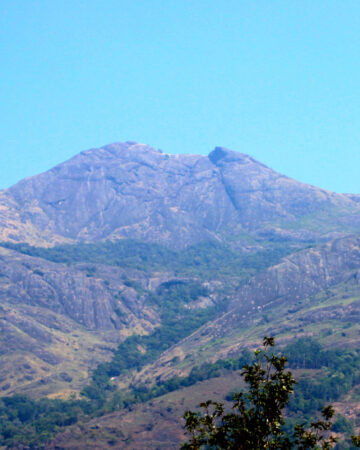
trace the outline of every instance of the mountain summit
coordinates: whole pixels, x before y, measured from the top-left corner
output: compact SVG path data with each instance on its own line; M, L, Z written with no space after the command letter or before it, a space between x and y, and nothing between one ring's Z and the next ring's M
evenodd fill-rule
M171 247L182 247L209 239L224 240L230 233L239 246L244 245L244 235L258 236L264 234L283 239L305 239L322 237L331 231L357 228L360 223L360 205L349 196L334 193L295 181L274 171L247 155L217 147L207 156L195 155L169 155L145 145L132 142L110 144L101 148L84 151L67 161L42 174L26 179L6 190L0 191L0 237L2 241L23 242L46 246L62 242L86 241L91 242L106 239L136 238L151 242L163 243Z

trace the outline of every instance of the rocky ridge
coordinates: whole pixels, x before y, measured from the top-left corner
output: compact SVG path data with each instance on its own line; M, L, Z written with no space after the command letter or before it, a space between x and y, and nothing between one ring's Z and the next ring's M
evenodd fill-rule
M306 240L322 237L329 238L335 232L353 231L360 228L360 205L356 196L337 194L298 182L279 174L247 155L218 147L207 156L195 155L169 155L142 144L128 142L108 145L99 149L88 150L42 174L24 180L9 189L0 192L0 240L47 246L60 242L93 241L104 239L136 238L150 242L159 242L172 247L183 247L207 239L231 240L236 246L248 246L248 235L267 238Z

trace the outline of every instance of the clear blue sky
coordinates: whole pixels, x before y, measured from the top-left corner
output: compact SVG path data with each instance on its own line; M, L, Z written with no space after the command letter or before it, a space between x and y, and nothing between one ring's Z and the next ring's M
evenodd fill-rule
M0 112L0 188L6 187L25 177L41 172L85 149L117 141L133 140L149 144L170 153L209 153L214 146L221 145L249 154L278 171L302 181L340 192L360 192L360 0L342 0L128 0L0 0Z

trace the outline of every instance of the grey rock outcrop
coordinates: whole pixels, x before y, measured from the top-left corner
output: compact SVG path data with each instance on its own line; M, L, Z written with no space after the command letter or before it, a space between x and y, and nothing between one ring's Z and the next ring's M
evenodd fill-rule
M109 145L101 148L86 151L44 173L24 180L7 190L0 192L0 240L5 241L26 242L39 245L49 245L57 242L90 241L131 237L153 242L160 242L172 247L183 247L207 239L227 240L229 235L241 243L243 233L259 236L276 236L281 239L309 239L318 237L328 232L360 229L360 205L353 196L337 194L298 182L277 173L249 156L218 147L207 156L195 155L168 155L144 145L129 142Z

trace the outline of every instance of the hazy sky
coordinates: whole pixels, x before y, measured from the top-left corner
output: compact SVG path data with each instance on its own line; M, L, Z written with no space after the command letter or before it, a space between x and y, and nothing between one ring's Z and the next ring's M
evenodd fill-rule
M25 177L41 172L85 149L117 141L133 140L149 144L168 153L208 153L216 146L220 145L249 154L276 170L302 181L340 192L360 192L360 0L353 0L181 0L0 0L0 107L1 111L0 188L6 187Z

